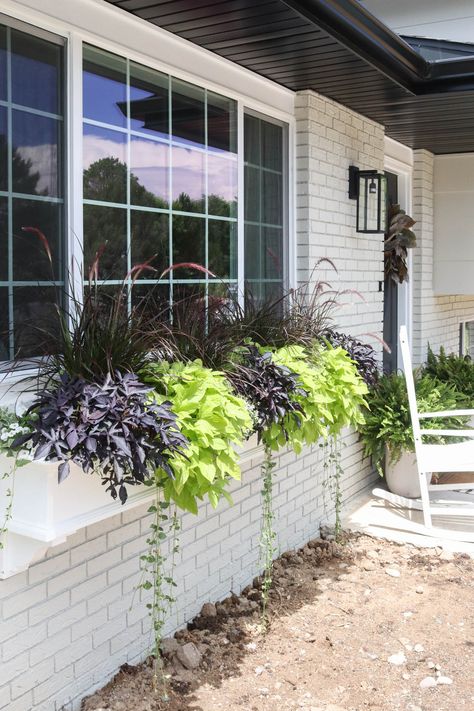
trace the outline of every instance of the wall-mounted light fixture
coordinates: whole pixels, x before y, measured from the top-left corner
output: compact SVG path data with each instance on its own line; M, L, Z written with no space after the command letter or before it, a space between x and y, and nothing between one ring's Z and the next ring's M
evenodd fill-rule
M366 233L378 233L385 232L386 228L386 176L374 170L360 170L355 166L349 166L349 198L357 200L357 211L356 226L357 232Z

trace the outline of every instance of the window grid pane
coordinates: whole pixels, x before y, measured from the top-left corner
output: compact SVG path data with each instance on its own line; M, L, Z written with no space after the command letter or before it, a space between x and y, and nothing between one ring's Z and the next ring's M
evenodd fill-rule
M173 263L194 262L214 271L216 278L237 285L237 105L235 101L138 64L130 60L84 45L84 267L85 278L98 246L108 239L107 249L114 253L108 261L103 254L100 281L112 285L120 282L133 265L150 259L158 274ZM189 292L184 288L186 284L204 288L206 300L210 282L215 280L192 268L181 268L171 272L163 282L149 277L151 272L143 272L139 281L142 295L144 285L168 286L169 300ZM97 83L105 88L100 111L87 95ZM125 226L117 236L111 227L116 221L117 210L126 214ZM135 303L142 297L131 294L128 302ZM118 67L122 73L122 87L118 79Z
M257 302L267 302L281 297L285 284L285 227L287 194L284 167L284 157L285 137L283 126L263 119L251 114L244 114L244 191L245 195L244 218L244 278L246 290Z
M61 302L64 285L63 267L64 211L63 187L64 181L64 92L63 88L64 66L64 46L3 25L0 29L0 55L2 62L0 81L0 216L2 264L0 271L0 361L32 357L48 353L51 344L39 330L52 331L52 304ZM52 257L51 264L38 234L23 230L27 226L41 231L46 237Z

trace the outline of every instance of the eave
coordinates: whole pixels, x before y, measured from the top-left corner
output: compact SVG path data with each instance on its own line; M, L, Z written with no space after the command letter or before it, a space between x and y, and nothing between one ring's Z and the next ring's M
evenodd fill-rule
M474 59L466 58L428 62L402 39L354 0L267 0L257 3L252 0L106 0L115 5L294 91L312 89L384 125L388 136L414 148L425 148L437 154L474 151Z

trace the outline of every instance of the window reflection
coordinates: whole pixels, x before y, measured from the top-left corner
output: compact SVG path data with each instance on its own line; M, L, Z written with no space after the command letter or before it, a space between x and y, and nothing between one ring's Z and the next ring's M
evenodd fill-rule
M84 117L105 123L126 128L127 120L126 95L126 60L113 54L85 45L84 50L83 93L83 107Z
M12 241L13 259L13 279L17 281L49 281L62 279L62 218L63 210L60 204L42 201L23 199L12 199L13 213L12 217L13 227ZM35 233L22 231L23 226L35 226L46 236L52 256L52 267L42 242Z
M173 139L201 146L205 145L205 108L204 99L205 95L204 90L189 83L174 79L172 79L172 131Z
M2 284L0 296L0 360L31 357L49 352L57 322L50 318L52 302L60 303L64 280L63 267L64 263L63 242L65 236L63 215L64 147L64 112L63 69L64 45L52 37L50 41L16 29L0 25L0 98L8 104L0 109L0 189L8 195L0 197L0 280ZM47 241L46 245L34 230L40 230ZM49 286L45 291L38 282L46 282ZM44 329L49 330L50 338L45 340Z
M208 269L221 279L237 279L237 247L236 224L221 220L212 220L210 219L208 223Z
M237 231L236 226L238 182L237 145L237 105L235 101L122 58L91 48L84 49L84 196L86 201L84 217L85 262L87 266L101 243L108 239L109 263L103 265L102 279L116 280L124 277L130 265L146 261L156 254L153 264L160 273L172 262L193 262L205 266L208 260L220 278L237 279ZM184 268L170 274L170 295L174 298L178 282L207 281L203 274L189 268ZM105 203L123 205L123 210L110 210ZM140 275L140 281L150 281L150 273ZM101 93L100 100L94 104L93 97Z
M166 209L169 203L169 148L168 144L158 142L131 135L131 150L131 173L130 180L131 204Z
M207 92L207 144L210 150L236 154L237 152L237 102L212 92Z
M63 94L62 86L63 82L62 71L62 46L47 41L16 30L11 30L11 51L12 99L13 103L55 114L62 114Z
M130 106L131 128L142 133L147 133L154 137L167 139L169 134L169 106L168 95L169 81L168 76L152 70L137 64L131 63L130 72Z
M173 263L192 262L201 265L205 264L205 218L173 215ZM192 269L185 268L181 268L173 274L175 279L198 279L203 277L202 273Z
M60 295L55 287L35 286L13 287L13 311L14 321L16 325L14 337L14 352L16 358L26 358L32 354L39 355L50 354L54 352L56 344L54 335L58 327L58 318L56 306L60 300Z
M4 281L8 280L8 260L3 256L8 254L8 199L5 197L0 197L0 254L4 258L0 258L0 281ZM1 307L0 309L0 319L1 317Z
M62 122L22 111L14 110L12 114L12 133L13 151L12 172L14 192L38 195L48 195L56 197L62 196L61 173L58 169L58 151L60 143L60 133L62 129Z
M0 107L0 190L6 191L8 188L7 174L8 176L8 157L7 134L7 112L6 108Z
M172 146L172 186L173 208L177 210L203 213L205 208L204 199L206 190L205 183L205 153L188 147L182 147Z
M208 209L210 214L225 216L236 217L237 213L237 198L238 184L237 161L231 158L228 158L208 152L208 193L209 205Z
M0 287L0 362L10 360L9 324L9 302L8 287Z
M123 279L127 270L127 209L92 205L84 205L84 264L86 280L90 268L98 251L104 246L104 250L100 259L99 268L99 281L112 279L119 280Z
M5 26L0 26L0 99L7 101L7 70L6 47L6 36L7 30ZM0 360L2 360L1 355Z
M126 134L112 130L84 124L83 151L84 175L84 198L94 200L118 203L126 203L127 195L127 173L126 156L127 138Z
M148 279L157 278L169 265L169 220L168 215L155 212L132 210L131 215L131 256L133 265L146 262L153 258L151 265L156 271L155 273L145 270L141 274L139 279Z
M244 172L245 214L244 237L245 281L248 291L259 301L265 301L280 297L283 291L285 266L284 243L284 223L285 217L283 188L284 180L283 167L284 131L282 126L251 115L246 115L244 123Z

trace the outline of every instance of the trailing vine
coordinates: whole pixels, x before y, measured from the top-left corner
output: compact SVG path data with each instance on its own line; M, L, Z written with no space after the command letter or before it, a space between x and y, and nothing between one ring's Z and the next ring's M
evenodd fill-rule
M337 542L341 542L342 530L342 519L341 515L342 509L342 501L341 478L343 474L343 470L341 462L342 455L341 450L343 444L337 435L330 435L323 445L324 451L324 468L326 473L326 477L324 483L331 495L334 508L335 521L334 526L334 535Z
M10 480L10 485L7 485L4 495L6 503L3 516L3 520L0 526L0 550L4 549L9 523L12 517L14 496L15 476L17 469L28 464L30 460L21 455L25 453L20 450L13 447L13 443L16 438L21 435L25 435L29 430L23 422L23 418L17 418L16 415L5 408L0 408L0 453L14 460L9 469L0 476L0 483L3 489L3 482Z
M264 452L264 460L262 464L262 521L260 537L261 559L261 563L264 571L261 589L262 605L262 629L264 633L267 629L268 625L268 609L269 593L272 583L272 568L273 558L276 551L275 543L276 535L273 525L274 520L273 501L273 477L272 473L276 463L273 458L272 451L269 446L265 443Z
M178 535L180 526L175 507L170 515L170 503L162 500L162 488L156 485L155 503L149 507L148 512L153 514L149 535L146 541L148 548L147 552L140 557L143 564L143 579L138 588L146 592L151 591L151 600L146 604L151 620L151 629L153 637L152 654L154 661L154 668L152 682L155 693L161 692L162 701L167 701L168 697L161 653L161 647L164 626L171 606L176 601L172 592L176 585L173 576L175 556L179 549ZM167 558L163 550L164 541L169 541L171 548L171 569L169 573L164 570Z
M16 466L16 456L14 463L11 469L3 474L1 477L2 482L8 479L11 479L11 485L6 489L5 493L6 505L2 523L0 527L0 550L5 548L5 541L8 531L8 526L12 516L13 501L14 493L14 485Z

